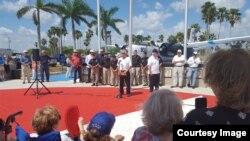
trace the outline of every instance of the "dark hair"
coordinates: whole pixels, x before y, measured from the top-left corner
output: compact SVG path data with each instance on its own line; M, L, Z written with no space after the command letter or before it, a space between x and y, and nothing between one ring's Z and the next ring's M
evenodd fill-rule
M246 51L242 49L233 49L229 50L221 50L213 54L207 59L205 67L205 75L204 79L207 84L212 88L215 94L218 99L218 104L235 109L245 112L250 112L250 54Z

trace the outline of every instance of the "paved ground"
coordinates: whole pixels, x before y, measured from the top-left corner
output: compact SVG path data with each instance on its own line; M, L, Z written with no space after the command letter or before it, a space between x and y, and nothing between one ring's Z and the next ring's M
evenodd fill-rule
M125 136L125 141L130 141L134 131L137 127L139 127L143 125L141 119L141 111L140 111L129 113L116 117L117 120L111 134L113 136L119 134L121 134ZM73 80L69 80L67 81L59 81L45 82L44 85L49 88L50 87L90 87L91 83L85 84L87 83L81 83L73 84ZM32 84L22 84L22 80L12 80L8 81L0 82L0 90L3 89L12 89L27 88ZM177 92L184 92L191 93L199 95L213 95L212 89L208 88L195 88L197 89L187 88L185 87L181 89L177 88L171 89ZM191 110L194 109L194 98L192 98L183 101L183 110L185 114ZM170 86L164 86L160 89L165 88L170 89ZM135 88L142 88L142 86L138 86L136 87L132 87ZM106 86L104 87L108 87L110 86ZM101 87L103 86L98 86ZM148 87L143 87L146 88Z

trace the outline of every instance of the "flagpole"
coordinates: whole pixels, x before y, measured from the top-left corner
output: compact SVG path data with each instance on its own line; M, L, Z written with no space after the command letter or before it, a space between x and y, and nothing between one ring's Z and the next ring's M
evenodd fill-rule
M184 56L186 60L187 58L187 35L188 21L188 0L185 0L185 27L184 31L185 29L184 36Z
M97 25L98 39L98 46L97 44L98 48L98 51L100 51L101 47L101 39L100 26L100 2L101 1L97 0Z
M130 0L129 13L129 49L128 47L129 51L129 56L131 60L132 57L132 31L133 25L132 27L133 21L133 0Z

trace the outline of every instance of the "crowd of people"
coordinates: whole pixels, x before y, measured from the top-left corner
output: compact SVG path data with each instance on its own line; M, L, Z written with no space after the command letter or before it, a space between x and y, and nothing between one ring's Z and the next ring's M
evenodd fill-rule
M173 141L173 125L178 124L198 125L219 124L227 125L242 124L250 124L250 78L249 74L250 70L250 54L246 51L242 49L232 49L230 50L221 50L211 55L205 63L205 81L212 89L218 101L216 106L211 108L206 107L192 110L184 118L183 115L182 102L175 92L166 89L156 90L152 92L144 104L142 110L142 116L143 126L136 129L132 138L132 141ZM115 116L110 113L102 112L104 113L98 113L92 118L86 130L83 126L83 118L79 117L78 123L80 134L80 139L86 141L97 141L95 140L103 141L122 140L125 138L121 135L111 138L110 133L115 123ZM56 131L59 124L60 114L56 108L49 106L37 110L34 115L32 122L32 125L34 129L40 137L52 132ZM119 59L120 63L118 67L121 71L120 78L125 79L126 83L129 82L130 77L122 78L128 76L129 72L128 70L132 68L132 63L128 58L125 50L123 49L122 54L123 57ZM153 64L160 60L155 60L157 51L154 51L152 55L153 59L148 61L149 69L154 68ZM61 135L57 133L63 141L71 141L72 139L66 135ZM153 79L158 79L159 72L155 72L151 70L151 74L156 74ZM191 63L199 59L190 59L189 62ZM177 59L174 63L180 63L183 61ZM194 73L192 68L191 70L190 74ZM19 137L24 137L22 136L16 136L21 141Z

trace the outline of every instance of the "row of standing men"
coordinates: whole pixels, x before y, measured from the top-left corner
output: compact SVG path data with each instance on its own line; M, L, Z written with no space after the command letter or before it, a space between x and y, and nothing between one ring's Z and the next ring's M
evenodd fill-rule
M150 89L150 92L152 92L154 88L158 89L161 81L160 81L162 73L161 71L162 61L157 50L153 50L152 56L148 58L146 51L142 58L138 55L136 49L134 52L131 61L128 56L126 50L121 50L121 57L117 59L117 56L112 56L111 60L107 53L101 52L100 54L96 54L92 49L89 54L90 55L86 56L85 62L87 66L88 73L87 82L93 82L92 86L98 86L100 78L103 85L109 84L112 86L117 86L119 83L120 91L120 95L117 96L122 98L124 82L126 83L127 89L127 94L130 95L130 85L139 85L141 75L145 86L149 85ZM190 57L186 63L185 57L184 57L181 50L178 50L172 61L174 66L173 73L173 83L172 88L179 86L181 89L183 86L183 78L184 64L188 63L189 66L187 76L187 86L190 87L195 88L198 69L198 65L201 63L200 59L197 55L197 52L194 52L192 57ZM82 83L81 72L81 57L75 50L69 62L73 65L75 72L74 83L76 83L76 73L78 72L80 80Z

